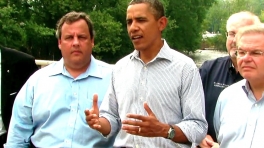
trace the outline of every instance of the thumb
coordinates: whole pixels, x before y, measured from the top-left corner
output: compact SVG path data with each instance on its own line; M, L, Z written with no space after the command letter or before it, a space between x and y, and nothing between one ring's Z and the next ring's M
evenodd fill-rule
M208 145L212 147L214 143L214 141L212 141L207 138L205 138L205 140L207 144Z
M146 102L144 102L144 107L149 116L152 116L156 118L155 114L154 114Z

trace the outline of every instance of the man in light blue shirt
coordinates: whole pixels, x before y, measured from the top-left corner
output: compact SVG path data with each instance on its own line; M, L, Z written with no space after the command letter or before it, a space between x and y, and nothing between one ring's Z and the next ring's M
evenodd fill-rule
M264 127L263 129L264 121L264 59L264 25L252 25L239 29L235 39L237 48L236 52L237 62L238 69L240 73L245 79L238 82L234 84L223 90L219 97L216 107L214 115L214 125L217 137L218 142L221 148L263 148L264 146L263 140L264 134Z
M94 32L91 20L85 13L80 12L70 12L61 18L58 23L56 35L58 39L59 48L63 58L59 61L41 69L31 76L18 94L15 101L11 121L9 128L7 143L5 144L5 148L9 148L30 147L31 143L33 147L49 147L80 148L84 147L88 148L97 147L112 147L115 137L104 138L100 133L92 129L86 124L84 110L91 107L94 94L98 94L99 106L109 85L112 70L111 65L97 60L91 55L94 44Z

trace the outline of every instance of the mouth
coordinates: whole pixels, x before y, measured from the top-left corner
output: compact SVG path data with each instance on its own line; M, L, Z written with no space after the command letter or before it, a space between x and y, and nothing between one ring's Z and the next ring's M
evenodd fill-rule
M246 70L255 69L253 67L249 66L242 66L243 71L244 70Z
M137 35L133 36L130 38L133 40L138 40L142 38L143 38L143 36Z
M72 54L78 54L83 53L79 50L75 50L70 53Z

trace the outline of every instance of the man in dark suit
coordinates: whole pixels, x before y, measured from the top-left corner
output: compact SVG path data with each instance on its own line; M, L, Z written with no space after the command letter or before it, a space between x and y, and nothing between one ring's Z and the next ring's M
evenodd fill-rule
M3 145L6 141L7 133L12 112L13 103L16 96L19 91L24 84L27 80L38 68L35 62L35 60L32 56L14 49L7 48L0 45L1 67L1 100L1 112L2 122L0 119L0 147L3 147Z

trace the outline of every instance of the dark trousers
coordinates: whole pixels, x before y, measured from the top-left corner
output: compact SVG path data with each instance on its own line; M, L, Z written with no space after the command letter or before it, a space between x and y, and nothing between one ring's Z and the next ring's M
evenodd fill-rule
M7 133L6 133L0 136L0 148L3 148L3 146L6 142L7 138Z

